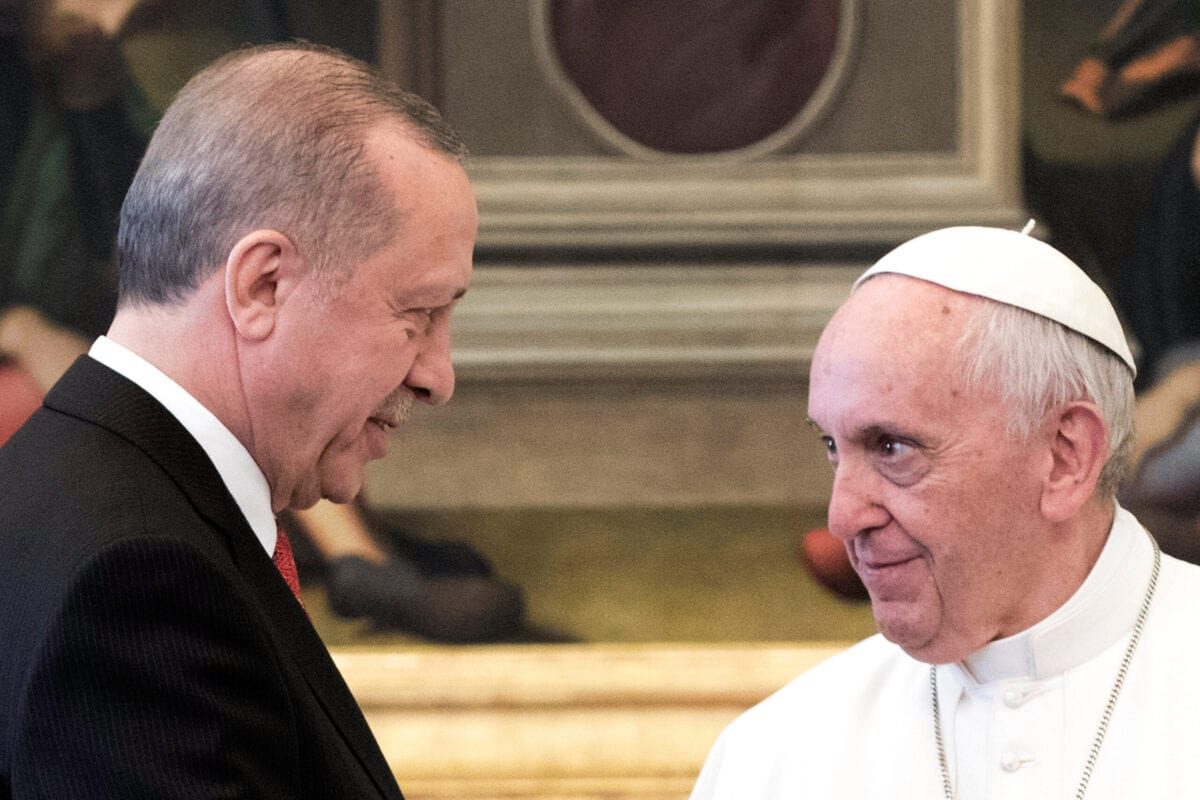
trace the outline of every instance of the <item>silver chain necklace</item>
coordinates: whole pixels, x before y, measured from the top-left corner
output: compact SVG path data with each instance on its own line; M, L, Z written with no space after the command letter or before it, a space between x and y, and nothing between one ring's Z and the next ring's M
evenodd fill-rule
M1142 633L1151 603L1156 590L1161 565L1161 551L1156 541L1150 536L1154 553L1153 568L1143 601L1095 736L1075 796L1076 800L1082 800L1088 787L1112 715ZM937 687L937 670L934 664L930 669L930 680L933 715L934 734L945 800L955 800L955 793L950 779L941 723Z

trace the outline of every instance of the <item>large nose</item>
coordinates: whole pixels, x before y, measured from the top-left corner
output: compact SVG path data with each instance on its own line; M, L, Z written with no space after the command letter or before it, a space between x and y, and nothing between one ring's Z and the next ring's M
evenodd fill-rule
M423 345L406 378L405 383L421 401L434 405L445 404L451 397L455 387L455 377L451 357L449 325L444 324L435 327L425 338Z
M882 494L882 479L868 464L856 459L842 459L835 471L828 512L829 531L843 541L847 541L864 532L882 527L890 520L890 515L883 503Z

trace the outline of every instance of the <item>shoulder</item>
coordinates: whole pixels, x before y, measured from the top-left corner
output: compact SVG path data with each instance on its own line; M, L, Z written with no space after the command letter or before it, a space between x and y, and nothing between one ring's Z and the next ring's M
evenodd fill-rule
M1163 554L1161 572L1155 602L1158 607L1190 607L1194 611L1200 601L1200 566Z
M831 720L824 712L829 712L836 718L855 713L857 707L871 705L897 688L910 685L915 677L923 680L929 667L913 660L895 645L876 634L815 666L745 713L729 727L738 735L745 733L753 735L756 731L787 728L791 737L823 736ZM824 717L819 725L812 722L820 715Z
M900 649L877 634L832 657L802 674L733 721L721 735L721 745L728 761L758 764L763 767L788 753L843 753L847 740L855 738L859 729L894 705L923 702L927 692L928 666L914 661Z
M861 756L865 751L877 754L877 766L893 779L903 771L906 756L899 761L893 756L912 752L910 738L915 718L925 719L929 712L928 666L915 661L877 634L807 671L733 721L718 738L696 784L692 800L781 797L886 796L886 787L876 786L877 778L863 773Z
M1200 637L1195 634L1195 615L1200 607L1200 566L1163 554L1162 567L1150 618L1153 627L1169 629L1171 636L1178 636L1177 642L1179 646L1200 650Z
M1186 591L1200 591L1200 565L1188 562L1167 554L1163 552L1162 559L1162 566L1163 574L1168 576L1170 581L1177 584Z
M182 487L152 459L126 440L99 427L43 409L50 419L43 425L58 429L59 434L49 434L40 422L26 442L11 442L0 452L9 458L0 462L0 549L8 556L0 565L0 597L29 590L44 595L54 592L105 549L120 542L144 537L186 539L196 547L210 549L209 557L220 558L220 538L198 513Z
M40 512L59 505L70 508L73 501L86 502L93 516L96 507L115 497L127 509L129 501L142 494L144 488L154 488L154 473L161 472L147 454L127 439L102 426L44 406L37 411L0 451L0 488L8 508L32 508Z
M129 536L187 532L190 523L200 526L200 517L181 480L163 465L164 453L177 454L180 460L194 460L198 449L192 441L169 430L154 435L155 454L109 427L57 410L43 406L0 451L0 546L5 552L37 554L60 561Z

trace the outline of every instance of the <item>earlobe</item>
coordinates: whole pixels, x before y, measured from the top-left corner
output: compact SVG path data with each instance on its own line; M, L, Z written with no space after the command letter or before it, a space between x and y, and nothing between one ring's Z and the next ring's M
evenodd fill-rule
M287 237L274 230L257 230L241 238L231 250L226 262L225 277L225 292L227 308L235 329L241 338L256 341L267 338L274 330L281 305L291 287L296 255L295 247Z
M1051 467L1043 488L1041 507L1043 515L1051 521L1061 522L1073 517L1084 503L1093 496L1101 472L1108 457L1108 427L1096 406L1089 402L1076 401L1061 407L1055 415L1050 448Z

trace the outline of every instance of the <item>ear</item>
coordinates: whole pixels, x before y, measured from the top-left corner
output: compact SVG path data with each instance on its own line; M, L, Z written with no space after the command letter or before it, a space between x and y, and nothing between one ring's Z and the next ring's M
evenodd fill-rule
M275 230L257 230L242 237L230 251L225 267L225 295L227 308L238 335L243 338L256 341L264 339L274 330L281 305L297 281L300 266L298 252L289 238Z
M1093 496L1101 472L1108 459L1108 427L1096 406L1090 402L1076 401L1065 405L1056 410L1048 421L1052 438L1050 444L1051 468L1044 485L1041 501L1041 511L1046 518L1058 522L1066 521L1075 515L1085 502Z

